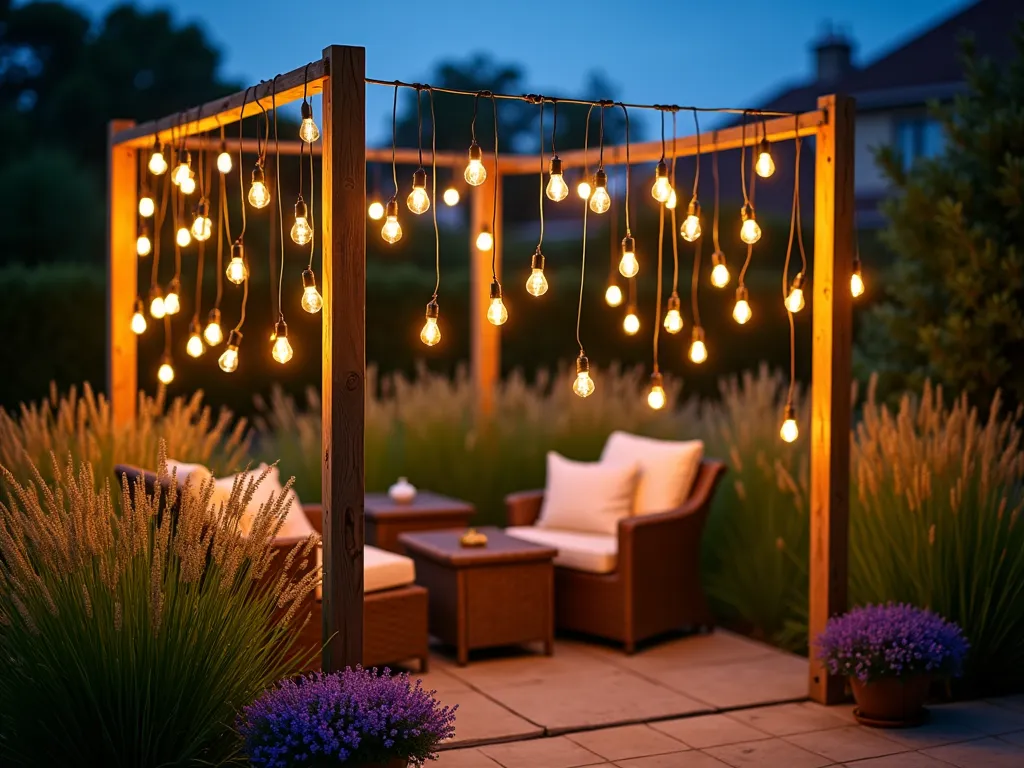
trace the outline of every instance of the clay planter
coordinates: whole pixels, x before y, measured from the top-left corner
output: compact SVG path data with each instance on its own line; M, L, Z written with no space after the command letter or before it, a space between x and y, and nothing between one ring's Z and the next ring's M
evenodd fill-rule
M930 675L921 675L906 679L894 678L885 678L865 683L851 676L850 682L857 705L854 715L858 722L866 726L895 728L916 726L927 720L928 712L923 706L928 694L930 685Z

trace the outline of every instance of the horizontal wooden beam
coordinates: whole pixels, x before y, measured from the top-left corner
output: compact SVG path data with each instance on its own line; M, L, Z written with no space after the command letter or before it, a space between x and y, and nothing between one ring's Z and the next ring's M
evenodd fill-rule
M310 146L297 139L281 140L278 147L276 142L271 146L275 152L283 156L298 156L301 148L303 154L308 154L311 150ZM441 167L463 167L467 161L466 152L437 152L436 164ZM196 136L184 140L185 148L194 151L205 149L215 151L219 149L219 141ZM397 148L395 155L397 164L407 166L419 166L418 149L409 148ZM366 148L366 153L367 162L390 163L392 159L391 147ZM256 138L242 138L241 149L244 154L256 155L259 149ZM237 136L227 138L227 150L236 156L239 148L239 140ZM312 145L312 153L317 156L322 154L321 141ZM429 152L424 153L424 164L429 170L430 160Z
M276 84L271 80L230 95L161 119L147 122L119 132L113 138L113 144L140 147L152 145L156 136L162 142L171 141L172 137L176 139L210 131L271 108L271 96L278 107L301 99L304 93L310 96L322 92L322 82L328 74L323 60L317 60L277 77Z
M792 140L798 136L815 136L819 126L827 121L827 114L822 110L815 110L798 116L773 118L765 121L763 128L760 123L749 123L744 133L742 126L734 126L715 131L706 131L699 134L700 153L729 150L758 144L765 135L772 142ZM499 166L502 174L532 174L538 171L537 155L506 155L499 158ZM661 140L630 144L629 160L631 164L654 162L662 157ZM626 145L605 146L603 160L605 166L624 165L626 161ZM675 156L680 157L697 155L698 135L677 138ZM584 166L584 153L581 148L559 154L565 166L578 168ZM598 147L590 147L586 157L589 167L597 168ZM671 154L671 142L666 142L669 154Z

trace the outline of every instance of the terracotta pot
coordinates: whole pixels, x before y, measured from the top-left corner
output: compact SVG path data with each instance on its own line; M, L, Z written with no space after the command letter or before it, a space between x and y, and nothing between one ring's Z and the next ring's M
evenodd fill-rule
M395 757L384 763L373 763L375 764L365 766L365 768L408 768L408 762L406 759ZM363 768L361 765L359 768Z
M877 727L905 727L920 724L928 715L923 706L928 694L930 685L930 675L921 675L906 679L894 678L885 678L865 683L855 678L850 678L850 682L857 705L854 713L858 721L866 725L873 725Z

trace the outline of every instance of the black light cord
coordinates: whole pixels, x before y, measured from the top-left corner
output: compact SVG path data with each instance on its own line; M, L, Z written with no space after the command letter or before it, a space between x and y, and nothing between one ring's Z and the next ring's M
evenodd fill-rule
M712 167L714 194L713 229L712 228L713 244L716 252L721 252L719 240L719 217L720 213L719 208L720 195L719 180L718 157L718 150L716 149L712 154ZM712 135L713 144L717 145L717 131L714 131Z
M745 164L746 148L745 138L747 115L745 110L741 120L741 154L740 158L741 176L741 187L745 204L749 206L750 202L748 195L746 180Z
M551 139L552 155L557 155L556 145L557 125L557 113L558 101L552 98L553 110L553 121ZM542 99L541 103L542 116L543 114L543 107L544 103Z
M626 176L625 197L624 201L626 236L631 236L630 217L630 199L631 177L630 148L630 127L629 114L626 105L620 102L619 105L624 113L625 133L625 146Z
M497 283L496 264L496 258L498 246L496 223L499 192L498 183L499 127L498 120L497 99L489 91L485 94L491 97L492 103L494 126L494 191L492 199L492 215L491 220L492 250L491 254L492 278Z
M756 185L757 175L753 169L756 159L754 151L750 153L751 167L752 165L749 194L749 198L747 198L746 188L744 188L744 195L747 200L749 205L753 207L756 195ZM753 244L747 244L747 252L745 260L738 279L738 285L742 288L745 284L745 275L751 262L753 249ZM745 168L745 163L741 152L741 170Z
M242 227L236 242L243 243L247 224L246 205L246 196L244 182L243 161L243 124L244 120L240 117L239 122L239 179L242 221ZM248 87L243 94L242 108L241 115L244 116L245 104L249 91ZM258 119L257 122L257 163L259 163L259 142ZM229 210L225 197L225 214ZM230 225L228 225L229 237L230 240Z
M585 278L586 251L587 235L587 227L589 204L589 200L584 200L583 234L582 241L581 275L578 304L576 327L576 339L581 355L585 353L580 337L580 329ZM592 104L588 110L585 126L584 157L586 157L589 134L589 127L591 115L594 105Z
M696 135L696 157L695 172L692 197L694 201L698 199L698 191L700 171L701 151L701 146L700 139L701 135L698 116L698 112L694 109L693 113ZM675 113L673 113L673 119L675 119ZM673 141L676 139L673 136Z
M672 238L673 258L673 270L672 295L676 296L678 292L678 283L679 267L676 211L679 202L677 193L677 205L670 210L670 218ZM677 113L672 112L672 155L670 172L672 189L676 190L677 144Z
M308 267L311 271L313 262L315 250L315 236L316 228L313 223L316 219L314 206L315 204L315 191L316 185L314 171L314 161L312 147L309 153L309 172L310 180L309 211L309 218L311 233Z
M665 123L665 111L661 109L660 116L661 144L661 157L659 162L664 162L666 153Z
M397 200L399 190L397 178L396 150L397 142L397 113L398 83L396 80L395 84L393 100L392 133L392 164L394 191L392 199Z
M433 222L435 238L435 286L433 294L433 301L437 299L440 282L440 253L439 230L437 215L436 195L437 185L436 144L436 118L433 88L427 88L431 115L431 159L432 197L435 202L432 206ZM417 102L419 98L417 93Z
M277 312L279 321L284 321L283 304L282 300L283 294L283 285L285 254L284 237L283 203L282 201L283 193L280 180L280 154L279 143L278 114L276 104L276 86L280 73L273 78L271 95L272 99L272 107L274 118L275 166L279 220L279 241L280 245L279 258L279 276L277 298Z
M661 322L662 288L663 256L663 250L665 215L665 205L659 205L659 227L657 273L657 286L654 318L653 341L653 371L656 375L659 371L659 337Z
M795 232L799 235L799 179L801 140L798 135L795 139L795 172L790 227L781 286L783 302L788 298L790 285L789 276L789 269ZM790 355L790 377L786 403L787 407L792 406L795 384L795 326L793 312L786 311L789 325Z
M419 166L422 170L423 164L423 131L422 114L420 94L422 89L418 88L416 90L417 116L418 146L418 156Z
M544 236L544 207L545 189L544 176L545 166L544 162L545 156L544 137L544 105L542 101L540 105L539 128L540 141L539 160L539 208L540 230L539 239L537 247L538 253L542 247Z
M221 303L223 287L223 248L225 235L230 243L230 224L227 212L227 202L225 174L219 174L218 189L219 196L217 210L217 260L215 308L219 309ZM223 147L225 140L224 126L220 125L220 134L221 144Z

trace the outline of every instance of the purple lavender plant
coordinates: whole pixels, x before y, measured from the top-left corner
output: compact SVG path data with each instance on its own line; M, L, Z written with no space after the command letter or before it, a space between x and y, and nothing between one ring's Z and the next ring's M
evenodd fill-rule
M244 740L244 751L255 768L325 768L338 765L368 766L382 765L396 758L407 760L411 765L420 766L427 760L436 759L435 749L439 742L454 735L455 707L442 706L418 681L413 686L407 674L392 677L388 668L381 672L357 668L334 674L317 674L282 681L276 688L266 691L252 704L244 708L238 719L238 728Z
M831 618L817 639L818 655L831 674L858 678L862 682L894 677L906 678L922 674L959 677L969 645L959 626L930 611L907 604L890 603L885 605L871 605L855 608L843 615Z

